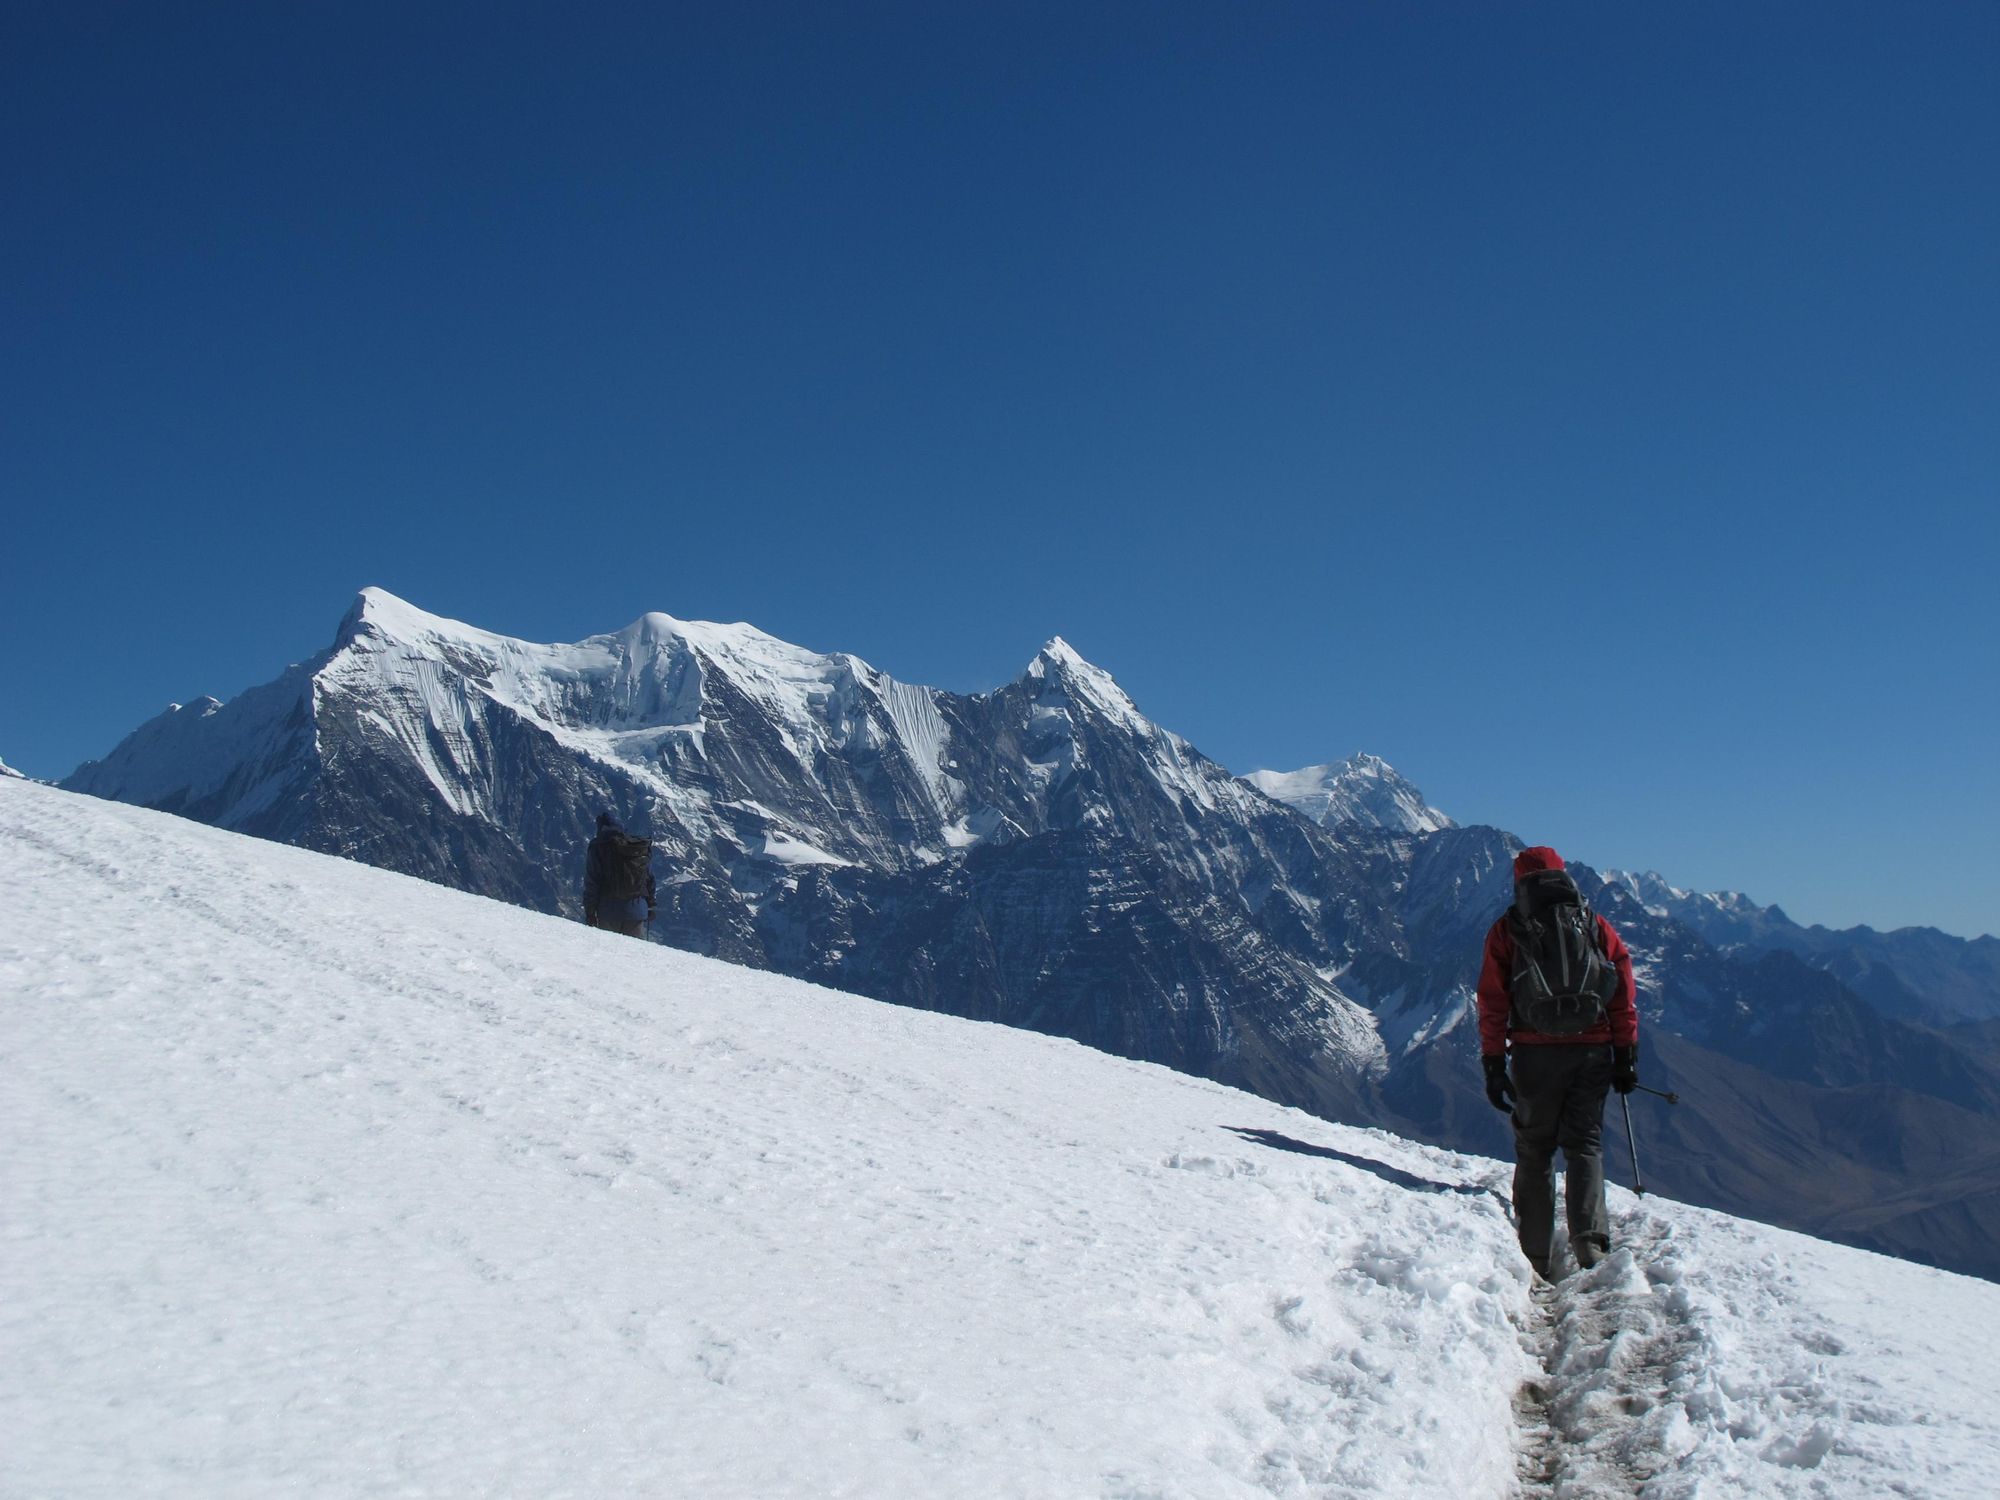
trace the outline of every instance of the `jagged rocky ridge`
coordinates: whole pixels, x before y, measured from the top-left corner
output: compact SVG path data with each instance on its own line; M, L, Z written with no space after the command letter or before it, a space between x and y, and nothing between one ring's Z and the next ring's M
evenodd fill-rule
M747 627L654 616L574 645L531 645L441 619L372 589L357 599L328 651L225 705L209 699L162 714L64 785L394 869L546 911L576 915L582 843L599 807L615 807L658 846L661 941L887 999L1026 1027L1215 1078L1338 1119L1379 1124L1447 1145L1504 1153L1502 1126L1478 1092L1468 1011L1481 934L1508 898L1514 838L1492 827L1456 827L1383 764L1366 758L1274 780L1311 801L1302 812L1236 778L1142 714L1110 677L1055 639L1012 684L966 696L897 682L852 656L808 652ZM1671 1194L1989 1276L2000 1276L2000 1072L1991 1053L1872 1006L1839 976L1790 951L1725 951L1643 892L1578 871L1641 958L1650 1074L1689 1098L1680 1111L1644 1110L1648 1179Z

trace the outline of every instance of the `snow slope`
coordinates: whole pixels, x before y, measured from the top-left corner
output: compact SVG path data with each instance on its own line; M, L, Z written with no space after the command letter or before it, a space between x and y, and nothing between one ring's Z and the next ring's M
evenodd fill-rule
M30 1495L1374 1496L1991 1494L1999 1468L2000 1288L1670 1204L1615 1201L1625 1251L1553 1292L1532 1296L1496 1192L1501 1166L1323 1122L1216 1085L1039 1036L875 1003L582 928L369 868L15 780L0 784L0 1127L7 1141L0 1257L0 1493Z

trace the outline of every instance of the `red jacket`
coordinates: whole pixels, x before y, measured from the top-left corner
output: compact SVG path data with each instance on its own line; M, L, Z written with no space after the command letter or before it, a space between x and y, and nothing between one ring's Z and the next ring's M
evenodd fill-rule
M1615 965L1619 979L1618 989L1608 1003L1606 1022L1586 1032L1564 1036L1550 1036L1511 1026L1510 988L1515 946L1506 916L1495 922L1487 934L1478 992L1479 1026L1482 1055L1503 1054L1510 1039L1515 1044L1589 1044L1623 1046L1636 1046L1638 1026L1635 999L1635 983L1629 951L1606 918L1596 915L1605 954Z

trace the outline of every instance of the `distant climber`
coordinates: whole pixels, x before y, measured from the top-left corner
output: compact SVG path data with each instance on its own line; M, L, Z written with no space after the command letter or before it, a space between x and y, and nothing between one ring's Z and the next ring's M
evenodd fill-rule
M1521 1249L1539 1276L1550 1277L1555 1208L1554 1155L1559 1147L1565 1158L1567 1219L1573 1254L1584 1269L1597 1264L1610 1248L1602 1147L1602 1115L1609 1089L1628 1094L1637 1086L1637 1015L1630 953L1609 922L1589 909L1555 849L1537 845L1523 850L1514 861L1515 899L1487 934L1478 991L1479 1031L1487 1097L1494 1106L1511 1114L1515 1138L1514 1207Z
M585 923L630 937L645 937L645 927L656 915L655 884L651 869L651 841L627 833L608 810L598 814L595 834L588 845L583 895Z

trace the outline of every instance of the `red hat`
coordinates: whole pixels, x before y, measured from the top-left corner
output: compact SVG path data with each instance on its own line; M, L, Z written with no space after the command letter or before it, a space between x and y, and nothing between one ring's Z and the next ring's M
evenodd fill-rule
M1513 860L1513 873L1517 880L1533 872L1564 869L1564 862L1553 848L1546 846L1534 846L1523 849Z

